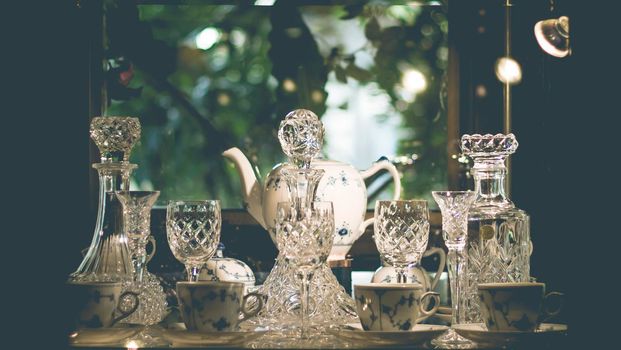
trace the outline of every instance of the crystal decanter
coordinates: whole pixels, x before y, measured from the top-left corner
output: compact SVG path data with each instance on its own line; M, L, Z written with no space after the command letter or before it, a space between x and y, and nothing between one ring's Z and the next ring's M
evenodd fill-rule
M530 280L530 256L532 249L530 234L529 216L522 210L518 209L506 195L505 191L506 157L515 152L518 146L518 142L513 134L462 135L461 142L462 152L474 160L474 165L471 171L475 184L476 199L468 211L468 231L466 249L467 260L464 281L463 307L465 323L482 322L477 294L477 283L504 282L522 282Z
M315 198L316 190L324 171L311 167L310 161L320 153L323 140L323 125L312 111L299 109L289 113L281 123L278 134L279 140L284 153L289 157L289 163L282 168L281 174L286 180L290 195L289 200L302 208L308 206ZM274 330L283 330L299 322L301 312L299 280L297 276L297 268L288 263L280 252L274 266L259 292L267 296L266 304L257 317L246 323L262 326ZM340 284L326 262L315 273L311 281L308 325L321 328L333 325L357 322L355 303Z
M101 156L101 162L93 164L99 175L99 197L96 223L91 244L78 269L69 276L69 281L111 281L124 282L132 280L134 271L130 255L127 238L124 232L121 206L114 191L129 190L129 178L136 165L129 163L129 156L132 148L140 136L141 128L138 118L128 117L96 117L91 120L90 135L99 149Z

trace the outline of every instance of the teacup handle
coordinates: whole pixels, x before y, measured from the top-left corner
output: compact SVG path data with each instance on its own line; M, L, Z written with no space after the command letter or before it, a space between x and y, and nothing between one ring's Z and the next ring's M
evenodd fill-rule
M243 322L256 315L264 306L263 295L257 292L251 292L244 296L242 304L241 311L243 315L239 320L239 322ZM249 297L254 296L258 302L258 306L253 309L255 310L248 310L246 306Z
M545 295L543 302L544 308L543 312L543 316L540 322L543 322L559 314L562 308L563 304L564 294L557 292L550 292ZM550 300L555 298L559 299L558 308L550 310L547 306Z
M440 260L439 265L433 280L431 283L430 290L435 290L436 287L439 281L446 264L446 254L442 248L434 247L424 252L423 257L427 257L436 254L438 255Z
M149 237L148 235L148 240L152 245L152 249L151 253L148 254L146 258L146 263L150 262L156 252L156 241L154 237L150 235Z
M113 325L119 321L129 316L136 311L139 305L139 297L138 299L139 294L131 291L126 291L120 295L116 311L120 311L121 315L113 319L112 324ZM129 297L133 300L131 306L128 310L124 310L121 306L121 303L125 297Z
M439 293L431 291L425 293L420 297L419 310L423 316L417 318L416 321L417 324L424 320L433 315L437 312L438 308L440 305L440 300ZM432 297L435 299L434 306L429 310L425 310L424 307L425 303L422 301L427 297Z

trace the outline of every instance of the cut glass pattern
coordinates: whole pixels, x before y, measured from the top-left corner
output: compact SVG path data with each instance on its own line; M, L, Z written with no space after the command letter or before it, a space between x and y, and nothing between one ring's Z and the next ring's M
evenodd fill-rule
M167 236L170 248L176 258L185 263L189 263L201 265L215 254L220 238L221 214L219 204L215 201L199 201L195 202L185 201L178 201L169 203L167 214Z
M123 323L147 325L155 325L164 319L168 312L166 299L166 295L158 277L145 270L141 281L126 282L123 286L123 291L131 291L138 294L139 304L137 310L124 320Z
M316 201L315 191L324 172L310 167L310 160L321 152L324 131L322 123L313 112L301 108L289 113L281 123L277 134L283 151L289 158L290 164L284 167L283 177L287 182L292 202L297 203L298 208L306 207L310 202ZM299 269L288 260L284 253L280 251L274 266L259 292L267 296L265 306L256 317L244 323L242 327L250 329L257 326L278 330L283 330L299 322L301 310L299 279L297 275ZM308 308L308 325L312 327L328 327L335 324L346 324L358 321L355 302L339 283L326 261L315 271L310 283L310 298ZM301 241L299 249L309 249Z
M470 323L475 322L482 322L477 294L477 283L500 282L524 282L530 280L530 256L532 248L530 233L529 216L523 211L515 207L505 194L505 158L516 151L518 143L513 134L479 135L463 135L461 145L464 154L473 158L474 165L471 171L475 182L476 199L468 214L468 242L466 246L467 266L465 280L465 321Z
M138 118L132 117L96 117L91 120L90 133L91 137L99 149L102 163L116 161L129 161L130 152L136 142L139 140L141 132L141 126Z
M323 143L324 129L323 125L315 113L305 109L297 109L287 114L280 124L278 134L278 138L283 151L297 167L309 168L311 159L319 155L321 151Z
M129 189L129 178L136 165L127 162L131 149L140 136L140 124L138 118L126 117L96 117L91 120L90 131L91 137L98 147L101 154L101 163L92 164L99 174L99 197L96 222L90 247L77 270L70 275L70 281L132 281L134 271L122 223L122 213L120 204L114 192Z
M422 201L378 201L375 213L374 238L383 260L387 263L393 266L397 265L404 266L410 263L419 263L426 248L428 243L429 223L426 202Z
M167 310L166 296L158 278L146 270L147 256L146 248L150 235L150 227L151 209L159 195L159 191L120 191L116 194L123 207L123 217L124 231L129 241L129 247L134 268L134 280L123 285L124 289L138 294L139 305L137 310L124 320L125 323L148 325L153 325L159 322L165 317ZM153 243L155 249L155 239Z

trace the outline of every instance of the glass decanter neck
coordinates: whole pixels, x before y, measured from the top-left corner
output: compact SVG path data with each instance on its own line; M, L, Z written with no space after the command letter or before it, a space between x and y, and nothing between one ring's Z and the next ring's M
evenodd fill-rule
M471 170L474 180L475 190L477 197L473 206L478 207L492 206L495 207L514 207L512 201L506 196L505 187L505 181L506 169L504 156L496 156L492 157L474 157L474 165Z
M316 191L319 183L325 171L322 169L311 168L305 169L290 167L281 169L281 173L287 184L289 191L290 201L294 203L298 209L308 208L315 198Z
M132 164L128 162L113 162L109 163L95 163L92 165L98 172L100 180L100 189L103 193L121 190L125 191L129 190L129 178L133 170L137 168L137 164Z

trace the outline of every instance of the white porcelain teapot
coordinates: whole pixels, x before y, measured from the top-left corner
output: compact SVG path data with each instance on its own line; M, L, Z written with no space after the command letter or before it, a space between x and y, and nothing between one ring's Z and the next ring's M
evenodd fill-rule
M399 199L401 190L400 176L395 166L387 160L376 162L369 168L360 172L348 164L331 160L313 159L310 166L325 170L316 192L316 199L322 201L332 201L334 208L335 224L334 243L328 260L343 260L353 244L361 235L372 220L363 221L367 205L367 191L364 180L381 170L387 170L392 176L395 189L393 199ZM242 186L244 205L253 218L267 230L276 245L276 241L274 229L276 217L276 204L281 201L289 201L289 191L285 181L280 175L280 170L284 163L277 164L270 172L262 185L256 176L248 159L238 148L234 147L223 152L223 156L233 161L239 174Z

